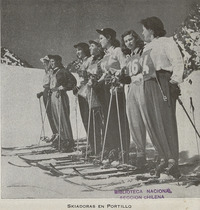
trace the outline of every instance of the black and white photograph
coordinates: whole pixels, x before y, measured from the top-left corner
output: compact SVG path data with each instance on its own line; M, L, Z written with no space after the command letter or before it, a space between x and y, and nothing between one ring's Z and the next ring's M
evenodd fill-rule
M1 0L1 168L1 209L15 209L30 208L34 201L42 200L36 209L121 209L135 209L135 205L169 201L168 209L188 209L197 210L197 206L189 207L187 202L176 208L172 201L176 199L200 199L200 34L200 2L196 0ZM59 208L52 202L56 199L61 202L64 208ZM48 201L50 206L41 208L42 202ZM16 201L30 201L26 206ZM147 205L140 209L152 209Z

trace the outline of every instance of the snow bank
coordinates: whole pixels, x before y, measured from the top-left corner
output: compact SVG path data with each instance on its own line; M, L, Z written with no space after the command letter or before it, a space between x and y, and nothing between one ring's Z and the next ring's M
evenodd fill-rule
M15 66L0 65L1 69L1 100L2 98L1 107L1 132L2 146L6 147L23 145L38 144L40 135L42 125L38 98L36 96L37 93L43 90L42 83L44 72L44 70L32 68L27 68ZM77 136L76 127L75 102L75 98L71 91L68 93L70 100L71 115L70 115L74 137L76 140ZM78 114L78 132L79 138L85 137L85 133L79 113ZM52 134L47 119L46 120L45 127L46 135L49 136ZM44 114L44 110L43 101L41 97L42 106ZM79 106L77 111L79 112Z

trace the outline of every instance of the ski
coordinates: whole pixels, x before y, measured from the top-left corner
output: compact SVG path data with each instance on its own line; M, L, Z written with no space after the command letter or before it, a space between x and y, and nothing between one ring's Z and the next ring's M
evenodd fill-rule
M51 168L50 172L58 174L62 176L67 176L69 177L74 176L78 176L76 175L78 174L74 173L74 169L73 169L74 167L79 168L79 170L83 171L84 175L99 173L98 170L99 170L99 166L94 165L91 163L86 163L77 165L73 164L75 165L72 164L68 166L64 166L66 167L62 169L59 169L59 167L57 167L51 164L49 164Z
M2 156L19 156L32 155L47 154L51 154L57 152L57 150L51 147L46 147L45 149L43 148L39 148L35 150L36 149L32 150L22 150L18 151L20 150L14 151L16 150L12 151L2 151Z
M93 168L86 168L88 169L84 168L86 169L82 170L82 175L87 176L95 176L101 174L117 173L119 171L116 169L109 169ZM67 170L64 170L66 169L59 171L61 172L65 175L77 175L73 168L72 168L75 173L71 174L69 174Z
M113 177L126 177L131 175L135 175L136 174L140 172L138 170L137 173L136 172L135 170L129 170L129 171L121 169L116 169L119 171L115 172L117 171L114 171L114 174L112 170L111 172L107 174L108 173L97 172L97 174L95 173L83 174L74 167L73 170L74 168L75 173L85 179L92 180L107 179Z
M82 164L86 163L83 161L77 160L79 161L75 161L68 159L70 160L61 160L49 159L51 160L40 161L36 163L38 167L45 170L49 170L50 166L49 167L50 162L54 167L60 166L64 166L74 164Z
M85 180L85 175L84 177L79 171L76 172L80 174L78 175L81 176L84 180L84 182L76 179L79 182L87 188L91 190L102 191L112 191L118 189L119 189L126 184L126 185L130 185L130 179L131 179L135 182L134 185L132 184L131 186L139 186L142 184L138 184L138 181L136 181L135 177L127 177L126 175L126 179L123 178L121 177L117 179L115 175L113 176L111 176L106 179L98 179L100 180L94 179L90 179L90 176L87 180L88 176ZM76 178L70 178L72 180ZM69 177L68 178L69 180ZM126 183L125 181L126 180Z
M40 145L36 144L31 144L33 145L18 147L0 147L4 150L10 150L8 151L17 150L27 150L31 149L44 148L50 146L51 144Z
M56 152L52 154L41 154L33 155L29 155L17 156L20 158L28 162L36 162L44 160L57 159L55 160L61 159L59 160L64 159L69 159L74 157L72 156L81 156L79 155L82 153L78 152L65 153Z
M48 165L50 166L49 170L51 173L52 174L56 176L67 176L65 175L69 176L73 176L73 175L72 172L73 174L73 169L72 168L67 170L68 172L69 173L64 173L60 170L59 170L54 166L51 164Z
M44 145L44 143L40 145L38 144L32 144L32 145L17 147L19 146L13 147L6 147L2 146L1 149L10 151L15 150L27 150L32 149L43 148L51 146L52 143L51 142L49 143L45 143ZM79 145L86 145L86 139L84 138L78 140L74 140L75 145L77 145L78 141L79 143Z
M37 163L37 166L42 169L45 170L50 170L51 168L50 164L58 170L67 169L72 169L73 167L82 168L86 168L93 167L95 166L91 163L87 163L87 164L83 162L79 162L81 161L77 162L68 162L65 164L58 165L58 164L49 163L48 165L46 164Z
M15 162L11 161L8 161L9 164L13 166L25 168L28 168L32 166L26 163L27 162L20 163L13 161Z
M80 166L80 168L82 171L80 174L80 170L77 170L77 167L73 166L71 166L68 168L59 170L51 164L50 164L53 168L57 170L58 171L53 171L55 170L51 171L54 172L62 176L73 176L78 175L82 177L83 178L92 180L105 179L109 178L110 177L117 177L128 176L136 173L133 171L126 171L120 170L115 168L103 169L98 166L95 167L95 166L88 167L87 165L84 167ZM73 169L74 173L71 172L70 168Z

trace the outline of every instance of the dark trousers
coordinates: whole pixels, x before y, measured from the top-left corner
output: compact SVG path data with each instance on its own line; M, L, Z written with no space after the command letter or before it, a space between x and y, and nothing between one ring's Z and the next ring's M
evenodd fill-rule
M89 134L88 133L88 129L89 111L89 105L87 100L83 97L79 95L78 96L79 106L83 124L86 132L87 133L89 142L92 152L93 154L95 151L95 145L94 141L96 136L96 150L98 154L101 150L102 132L102 116L100 107L96 108L92 108L91 111L90 119ZM95 133L95 137L94 135Z
M48 96L49 88L45 88L43 92L43 97L44 107L45 105L47 115L51 129L53 133L54 134L58 133L58 132L55 125L52 115L51 104L51 98L52 97Z
M120 138L119 127L119 123L117 113L116 95L113 95L109 118L109 121L107 131L105 148L109 151L113 149L119 149L120 152L121 150ZM130 141L130 136L127 117L126 114L126 109L125 96L123 88L121 88L118 92L118 100L119 110L121 129L123 150L128 152L129 151ZM107 122L109 104L111 95L110 92L110 85L107 85L102 82L95 87L95 92L96 92L101 104L103 112L104 118L104 126L106 126L106 120Z
M178 144L178 138L176 118L175 111L176 113L176 101L178 96L177 91L178 91L178 87L169 83L171 73L163 70L158 72L157 73L157 77L163 92L166 97L167 95L167 101L164 101L158 83L155 79L148 80L144 82L144 91L146 104L147 116L146 120L147 120L148 131L150 131L150 135L152 142L157 150L160 157L166 160L171 159L178 161L178 151L179 153Z

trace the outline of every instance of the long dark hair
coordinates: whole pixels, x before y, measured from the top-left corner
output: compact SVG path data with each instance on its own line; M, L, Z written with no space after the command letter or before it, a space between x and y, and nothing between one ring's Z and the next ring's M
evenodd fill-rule
M122 51L125 55L130 54L131 54L131 50L127 48L124 41L124 37L128 35L132 35L134 37L135 41L135 47L141 49L144 47L144 43L143 41L137 33L133 30L131 30L124 32L121 36L121 45Z
M163 22L157 17L148 17L148 18L141 20L141 24L147 29L151 29L154 33L154 37L162 37L166 35L166 32L164 28Z

